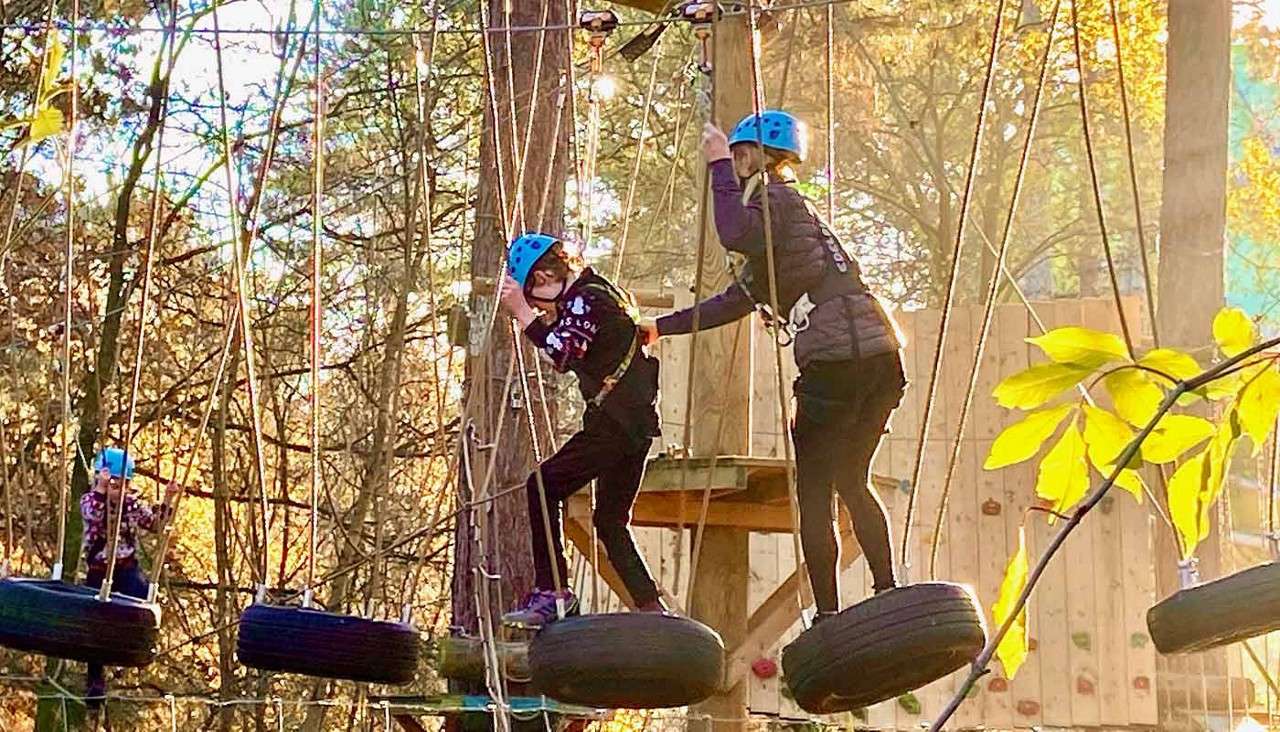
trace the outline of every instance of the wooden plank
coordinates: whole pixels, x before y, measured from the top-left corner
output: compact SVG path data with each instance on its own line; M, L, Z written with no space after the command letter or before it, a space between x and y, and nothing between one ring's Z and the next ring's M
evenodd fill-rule
M753 533L750 539L751 553L751 580L748 593L748 610L751 614L748 621L748 638L756 625L755 616L777 586L779 579L777 555L777 534ZM779 675L768 679L759 678L747 671L744 675L748 684L748 705L753 714L777 715L779 709L780 697ZM763 648L760 655L768 655L774 648Z
M1127 674L1125 659L1126 645L1126 624L1123 591L1122 564L1131 560L1122 553L1120 516L1116 505L1118 501L1132 501L1131 497L1120 490L1114 490L1086 520L1092 532L1096 560L1093 567L1096 628L1095 645L1098 671L1097 694L1100 706L1100 724L1121 727L1130 725ZM1082 324L1086 327L1104 331L1114 331L1117 321L1111 303L1093 300L1082 303ZM1098 394L1100 406L1111 407L1104 394ZM1136 332L1140 320L1131 320Z
M1070 727L1073 723L1072 699L1074 687L1070 632L1072 620L1067 601L1067 558L1073 556L1065 550L1055 561L1050 562L1034 598L1039 624L1038 640L1041 653L1041 700L1043 723L1048 726ZM1044 549L1058 529L1057 525L1049 526L1041 514L1028 518L1028 524L1035 526L1034 556ZM1062 319L1066 313L1058 309L1056 303L1039 304L1038 309L1049 329L1066 324ZM1031 363L1039 363L1045 360L1039 349L1031 348Z
M1064 681L1070 686L1072 723L1078 726L1098 726L1101 718L1101 707L1099 695L1098 618L1095 596L1095 574L1096 574L1093 527L1083 527L1071 534L1063 547L1062 554L1057 563L1064 565L1066 581L1068 648L1071 675ZM1081 301L1068 301L1056 303L1054 321L1058 326L1084 324L1084 310ZM1093 485L1097 484L1096 475L1091 468L1090 473ZM1084 427L1083 417L1079 426Z
M1001 482L1003 495L1006 554L999 570L1002 576L1009 557L1017 547L1018 532L1023 523L1027 507L1035 502L1034 488L1036 461L1004 468L990 474ZM1041 703L1041 653L1037 647L1029 652L1027 660L1015 678L1007 680L1009 705L1013 714L1013 727L1028 728L1042 724ZM999 371L1006 376L1021 371L1028 366L1028 347L1024 340L1032 326L1023 305L1001 305L997 313L998 331ZM1029 638L1036 639L1043 633L1035 609L1039 602L1038 593L1032 596L1032 609L1028 612ZM1002 415L1002 425L1010 424L1022 416L1020 412L998 408ZM1034 528L1029 528L1027 536L1030 543L1035 537ZM1028 549L1033 553L1040 546L1032 544ZM1001 669L997 678L1005 678ZM990 606L986 607L990 619Z
M1153 569L1155 560L1153 529L1156 528L1147 506L1141 506L1131 500L1121 500L1117 502L1121 528L1120 533L1122 565L1124 622L1125 620L1128 715L1131 725L1155 725L1159 723L1156 653L1148 635L1145 619L1147 609L1156 602L1156 578Z

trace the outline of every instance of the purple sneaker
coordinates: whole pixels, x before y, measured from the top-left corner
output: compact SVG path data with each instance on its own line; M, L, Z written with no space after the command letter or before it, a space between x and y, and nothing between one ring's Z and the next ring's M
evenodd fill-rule
M502 620L504 625L525 628L539 628L559 618L561 611L566 616L577 614L577 599L569 589L557 592L547 590L536 589L528 593L516 609L503 615Z

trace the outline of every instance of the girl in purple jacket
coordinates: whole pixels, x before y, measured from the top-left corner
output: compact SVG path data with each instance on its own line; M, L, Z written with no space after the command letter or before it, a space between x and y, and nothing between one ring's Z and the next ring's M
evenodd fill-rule
M871 462L906 386L899 350L901 345L895 324L862 282L859 268L809 201L793 187L792 166L805 160L808 132L800 120L783 111L767 111L746 116L727 137L711 123L705 126L702 143L711 178L716 232L725 249L745 256L746 263L727 289L689 308L644 324L647 340L692 331L694 309L700 309L699 328L710 329L735 321L759 309L768 310L772 301L764 224L764 194L768 198L779 313L765 313L772 324L794 336L794 353L800 372L794 386L798 410L792 428L797 464L797 483L803 551L820 620L839 611L837 572L838 543L834 529L831 499L833 488L850 510L857 539L868 561L877 594L896 586L886 510L869 482ZM762 168L769 179L763 193L758 185Z

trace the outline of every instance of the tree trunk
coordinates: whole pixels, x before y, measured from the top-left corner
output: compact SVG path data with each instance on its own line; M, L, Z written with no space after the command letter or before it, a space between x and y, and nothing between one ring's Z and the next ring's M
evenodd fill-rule
M1213 318L1224 302L1223 261L1224 257L1230 67L1231 3L1227 0L1170 0L1168 11L1167 82L1164 145L1163 199L1160 214L1157 321L1162 345L1195 351L1209 344ZM1157 533L1157 586L1162 598L1179 589L1176 562L1177 553L1171 533L1162 527ZM1223 652L1203 653L1203 660L1166 659L1163 671L1186 674L1225 673L1225 658ZM1207 579L1220 575L1217 526L1200 546L1201 572Z
M567 105L556 126L556 106L563 76L568 70L569 31L555 30L543 33L490 34L492 97L486 97L480 152L481 173L477 188L476 229L472 250L472 341L480 350L468 353L464 403L468 403L478 442L494 445L493 450L474 450L472 485L480 491L491 459L493 474L487 484L491 494L524 482L534 464L525 404L539 416L541 407L520 388L520 369L514 370L511 395L504 401L506 375L514 357L509 318L499 313L486 340L480 331L488 324L508 235L539 228L555 234L563 231L570 116ZM480 565L502 577L493 596L496 612L531 588L533 577L526 499L520 490L478 509L472 523L472 512L464 511L456 522L454 571L452 583L452 624L472 634L478 630L476 567ZM490 28L560 24L568 17L565 0L513 0L508 16L502 0L489 0ZM478 557L474 527L483 526L488 556ZM504 231L505 207L519 212L511 232ZM459 495L464 502L474 499L464 474Z

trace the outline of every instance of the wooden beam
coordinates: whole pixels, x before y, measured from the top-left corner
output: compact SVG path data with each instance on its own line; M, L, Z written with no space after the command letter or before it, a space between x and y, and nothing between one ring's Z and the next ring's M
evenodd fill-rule
M400 727L407 732L426 732L426 728L421 725L414 717L408 714L394 714L393 718Z
M709 526L733 527L762 532L788 532L793 531L789 505L770 505L755 503L712 500L709 504L705 524ZM632 525L639 526L676 528L682 525L687 528L696 527L699 522L701 507L701 493L688 492L683 503L678 493L666 494L639 494L632 510ZM589 496L581 495L569 499L567 514L587 526L591 516Z
M730 687L744 679L753 661L768 652L800 616L802 609L799 604L798 591L803 581L801 573L805 568L801 565L773 591L749 618L747 633L740 643L728 651L726 671L726 685ZM841 548L839 566L840 572L847 568L862 555L862 551L854 536L846 514L841 510Z
M591 532L571 511L566 511L564 518L564 534L591 564L596 553L592 551ZM602 561L598 567L592 566L608 586L623 602L630 609L634 609L635 604L620 577L608 561ZM604 553L603 546L599 552ZM590 514L588 509L588 522ZM571 500L570 506L574 505Z

